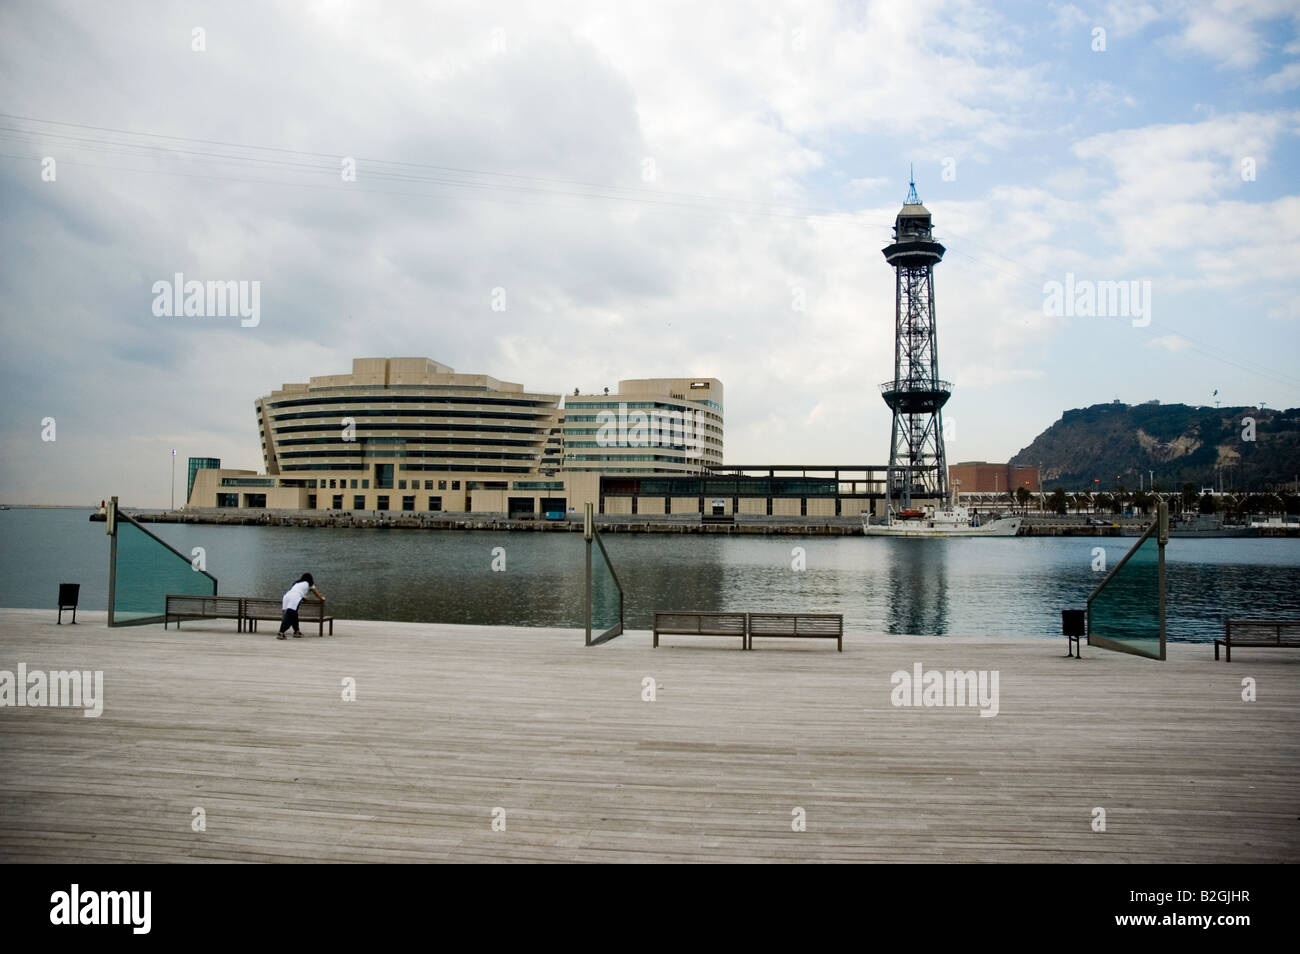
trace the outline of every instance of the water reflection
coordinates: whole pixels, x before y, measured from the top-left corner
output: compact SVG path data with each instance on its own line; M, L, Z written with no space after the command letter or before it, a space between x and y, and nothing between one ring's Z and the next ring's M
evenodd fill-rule
M891 634L913 634L946 635L949 630L948 585L948 565L951 541L931 540L886 539L888 563L888 597L885 631Z

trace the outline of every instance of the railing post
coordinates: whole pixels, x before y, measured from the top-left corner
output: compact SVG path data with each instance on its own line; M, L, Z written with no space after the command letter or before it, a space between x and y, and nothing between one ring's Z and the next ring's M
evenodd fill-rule
M107 625L111 628L114 624L115 588L116 578L117 548L116 523L118 500L118 496L111 496L106 513L106 532L110 537L110 550L108 592L107 617Z
M592 559L593 507L592 502L587 502L584 507L585 574L585 600L586 604L585 629L585 645L590 646L592 630L591 626L592 614Z
M1162 499L1158 506L1158 528L1157 532L1158 556L1159 644L1159 660L1166 660L1166 573L1165 550L1170 535L1168 505Z

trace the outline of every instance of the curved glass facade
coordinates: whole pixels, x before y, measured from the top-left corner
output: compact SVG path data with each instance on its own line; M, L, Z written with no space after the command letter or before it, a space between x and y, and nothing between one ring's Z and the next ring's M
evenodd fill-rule
M538 472L546 443L557 422L558 395L525 392L520 385L500 382L482 375L460 374L427 359L357 359L352 375L314 378L306 385L288 385L256 402L264 461L267 474L342 472L371 474L378 468L387 473L444 471L461 473L525 474Z

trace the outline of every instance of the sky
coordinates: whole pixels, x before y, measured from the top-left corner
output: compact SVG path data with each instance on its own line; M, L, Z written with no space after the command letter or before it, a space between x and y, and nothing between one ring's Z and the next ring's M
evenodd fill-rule
M0 502L84 504L115 494L138 507L170 503L172 449L182 499L186 456L221 457L224 467L262 468L253 401L284 383L349 371L354 356L420 356L552 394L614 390L620 378L714 376L725 384L725 460L732 464L885 464L891 418L877 387L893 375L894 274L880 254L908 189L909 167L947 253L935 270L939 373L955 385L946 412L948 461L1008 459L1069 409L1107 401L1300 406L1300 7L1292 0L1178 0L1122 3L812 2L509 3L72 3L46 0L0 4L0 369L5 409L0 437ZM159 314L155 283L185 280L258 283L257 318ZM1145 315L1050 314L1049 287L1136 281Z

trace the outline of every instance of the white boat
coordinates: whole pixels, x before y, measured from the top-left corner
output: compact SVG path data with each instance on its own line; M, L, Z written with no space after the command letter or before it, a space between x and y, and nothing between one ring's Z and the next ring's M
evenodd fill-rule
M934 537L972 537L1017 536L1024 520L1020 517L1004 517L983 523L964 506L950 504L947 508L937 510L931 506L919 511L891 512L881 523L871 523L871 514L862 514L864 533L869 536Z

